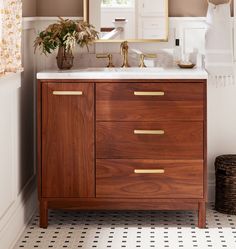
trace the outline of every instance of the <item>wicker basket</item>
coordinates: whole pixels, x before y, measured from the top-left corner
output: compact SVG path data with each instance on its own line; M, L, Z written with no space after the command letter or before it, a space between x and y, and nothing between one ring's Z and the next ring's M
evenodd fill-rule
M222 213L224 213L236 215L236 155L224 155L216 158L215 164L216 174L216 193L215 206L216 210Z

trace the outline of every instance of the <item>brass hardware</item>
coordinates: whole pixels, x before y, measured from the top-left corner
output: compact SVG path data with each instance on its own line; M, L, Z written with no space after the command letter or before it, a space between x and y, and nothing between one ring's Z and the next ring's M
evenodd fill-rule
M109 61L107 67L109 68L113 68L114 66L112 61L113 57L112 54L108 53L110 54L97 54L96 57L97 58L99 59L108 58Z
M165 133L165 131L163 130L134 130L134 134L137 135L164 135Z
M139 67L142 68L146 68L145 62L145 58L157 58L157 55L155 54L141 54L140 57Z
M53 91L53 95L66 96L79 96L83 95L83 92L81 91Z
M120 47L121 51L121 55L123 55L123 63L121 67L123 68L127 68L131 66L129 65L128 60L128 51L129 47L128 45L128 41L125 41L121 43Z
M165 170L163 169L135 169L134 172L136 174L164 174L165 172Z
M164 96L165 94L165 92L159 91L157 92L134 92L134 95L137 96Z

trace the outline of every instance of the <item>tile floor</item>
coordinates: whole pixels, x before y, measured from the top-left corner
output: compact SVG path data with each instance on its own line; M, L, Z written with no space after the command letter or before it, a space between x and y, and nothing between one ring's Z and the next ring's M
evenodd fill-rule
M217 249L221 248L236 249L236 216L225 215L218 213L212 207L207 210L207 229L199 229L195 227L197 220L196 214L192 212L94 212L75 212L51 211L49 220L50 224L47 230L38 228L38 214L35 215L17 243L14 249L19 249L23 248L28 249L42 249L53 248L60 249L67 248L72 249L76 248L91 249L104 249L108 248L117 249L136 249L140 248L145 249L149 248L166 249L166 248L173 249L183 248L190 249L194 248L199 249Z

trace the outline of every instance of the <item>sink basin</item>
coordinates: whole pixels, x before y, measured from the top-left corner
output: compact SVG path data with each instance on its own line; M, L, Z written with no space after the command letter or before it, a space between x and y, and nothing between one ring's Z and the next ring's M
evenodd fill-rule
M71 77L72 75L79 79L83 78L86 79L144 79L148 77L151 78L149 77L155 78L162 73L165 72L165 68L145 68L131 67L129 68L88 68L76 70L72 70L58 71L58 75L59 74L63 75L63 77Z
M131 80L160 79L207 79L207 74L205 70L200 68L192 69L180 69L176 67L170 68L163 68L159 67L151 68L138 68L133 67L129 68L89 68L73 70L60 70L41 72L37 74L37 79L75 79L99 80L109 80L113 79L124 80Z
M131 67L129 68L90 68L82 69L79 71L83 72L100 73L98 72L111 73L145 73L156 73L162 71L164 71L164 68L157 68L159 67L153 68L145 68Z
M75 71L86 72L92 72L96 73L103 72L115 72L116 68L109 68L105 67L107 68L88 68L77 70ZM76 70L71 70L74 71Z
M117 68L116 71L120 73L129 73L133 74L131 73L138 74L145 74L158 73L165 70L163 69L165 68L161 68L157 67L159 68L155 67L157 68Z

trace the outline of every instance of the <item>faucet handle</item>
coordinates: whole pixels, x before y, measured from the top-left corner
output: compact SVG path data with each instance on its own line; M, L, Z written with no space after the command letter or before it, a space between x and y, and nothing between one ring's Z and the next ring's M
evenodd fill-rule
M106 54L96 54L96 58L101 59L109 58L108 59L108 63L107 67L110 68L111 68L115 67L112 61L113 57L112 54L108 53L104 53Z
M124 51L128 51L129 47L128 45L128 41L125 41L120 44L121 55L123 55Z
M145 67L146 67L145 62L145 60L144 62L145 58L157 58L157 55L155 54L141 54L140 57L139 67L142 67L140 68Z

